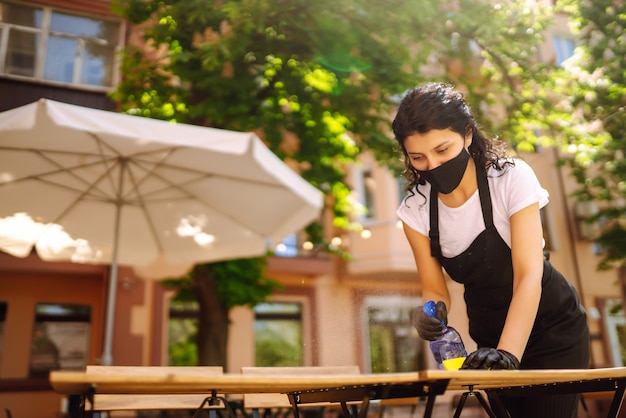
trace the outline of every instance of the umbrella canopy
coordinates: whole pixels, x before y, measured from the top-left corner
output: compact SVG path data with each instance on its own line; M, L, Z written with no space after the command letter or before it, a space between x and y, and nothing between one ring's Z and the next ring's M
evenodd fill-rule
M118 263L131 266L167 265L179 267L180 274L195 263L261 255L267 250L268 242L278 242L319 217L322 206L322 194L287 166L252 133L245 133L174 123L87 108L42 99L37 102L0 113L0 250L25 258L34 247L41 258L48 261L70 260L76 262L112 264L103 363L109 363L112 323Z

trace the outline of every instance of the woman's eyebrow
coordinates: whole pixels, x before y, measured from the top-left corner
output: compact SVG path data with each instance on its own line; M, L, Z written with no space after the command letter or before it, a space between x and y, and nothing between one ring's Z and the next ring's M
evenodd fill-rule
M444 146L446 146L450 144L451 140L444 140L444 141L438 144L431 149L432 150L436 150ZM413 151L413 152L407 150L407 154L411 155L418 154L423 154L423 152L417 152Z

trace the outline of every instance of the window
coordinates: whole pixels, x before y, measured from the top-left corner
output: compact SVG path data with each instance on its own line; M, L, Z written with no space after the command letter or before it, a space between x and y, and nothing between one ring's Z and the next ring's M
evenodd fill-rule
M298 234L294 233L288 236L280 243L276 246L275 251L275 255L285 257L293 257L298 256L299 251L298 250Z
M41 303L36 305L35 312L35 322L33 328L30 355L30 377L46 377L49 371L59 369L80 370L86 367L88 359L89 345L91 328L90 323L91 318L89 305L69 305Z
M542 227L544 242L544 251L555 251L557 248L555 240L555 235L553 232L553 225L551 221L550 213L548 211L547 207L545 207L540 209L540 215Z
M553 44L556 56L556 64L561 66L565 60L573 56L575 47L574 41L570 38L555 35L553 38Z
M412 309L420 304L418 300L395 297L372 297L366 299L364 306L364 318L366 322L365 330L367 334L365 339L366 359L370 366L372 373L404 372L426 369L425 348L410 320L410 313Z
M121 26L119 22L74 15L52 9L0 1L0 74L40 79L51 82L66 83L77 85L99 87L111 87L115 84L116 60L116 50L120 46Z
M607 299L604 304L603 315L608 339L608 343L612 362L614 367L623 367L626 363L626 318L624 315L623 303L621 299Z
M376 185L374 177L374 168L369 164L367 164L362 167L357 167L355 175L355 191L358 197L358 202L362 206L363 212L363 218L367 220L372 220L376 218Z
M256 366L304 366L303 336L302 315L302 304L297 302L274 302L258 304L254 309L255 315L255 324Z
M198 329L198 306L197 302L183 302L170 300L170 316L168 324L168 340L169 360L168 362L170 366L194 366L198 364L198 352L196 340Z
M396 178L396 184L398 196L398 205L400 205L407 194L406 189L407 184L407 180L403 177L402 176Z

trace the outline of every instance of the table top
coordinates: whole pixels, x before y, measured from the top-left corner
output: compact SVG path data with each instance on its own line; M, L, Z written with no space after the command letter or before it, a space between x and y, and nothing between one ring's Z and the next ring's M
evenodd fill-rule
M92 388L96 393L111 394L187 394L216 392L222 394L268 393L295 393L304 391L352 387L391 385L409 385L422 382L448 381L448 390L462 390L472 386L475 390L508 387L520 387L564 382L626 379L626 367L612 368L573 370L525 370L521 371L483 370L461 370L457 371L427 370L413 372L368 374L324 375L315 374L283 375L279 374L261 375L226 374L220 375L188 375L175 372L158 375L138 372L131 375L125 374L101 374L73 371L54 371L50 373L50 382L54 390L60 394L80 394Z

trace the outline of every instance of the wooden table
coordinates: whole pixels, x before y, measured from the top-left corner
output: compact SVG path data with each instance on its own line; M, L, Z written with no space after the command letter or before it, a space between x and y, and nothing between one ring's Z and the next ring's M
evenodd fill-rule
M263 376L255 375L227 374L216 376L188 376L177 374L161 376L141 375L96 375L83 372L56 371L50 373L50 382L55 391L61 394L78 395L86 398L94 393L105 394L205 394L209 397L219 394L272 393L288 393L297 417L299 405L316 402L336 402L363 401L360 414L364 416L369 400L411 397L427 397L424 417L430 417L436 396L443 394L447 390L461 390L465 396L483 391L495 396L570 393L604 392L609 391L614 393L608 418L618 417L626 388L626 368L608 368L603 369L575 370L489 371L454 371L428 370L415 372L349 375L274 375ZM486 405L486 410L494 417L506 416L502 410L491 410Z

